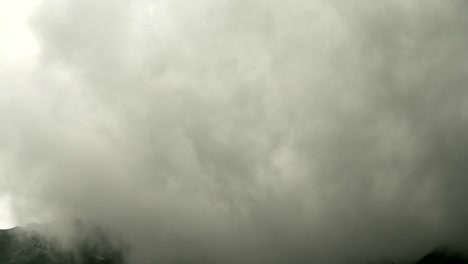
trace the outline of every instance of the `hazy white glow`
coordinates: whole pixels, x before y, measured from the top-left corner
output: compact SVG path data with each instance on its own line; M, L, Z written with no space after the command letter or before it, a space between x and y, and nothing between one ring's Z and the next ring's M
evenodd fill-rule
M14 221L14 220L11 214L10 201L10 197L8 196L0 196L0 229L6 229L11 228L15 226Z
M0 56L4 62L6 60L9 62L18 62L18 60L22 60L33 57L38 53L38 45L28 25L28 20L31 14L36 8L40 1L36 0L20 0L18 1L6 1L0 2L0 33Z
M38 44L29 26L29 19L41 0L19 0L17 1L0 1L0 73L8 79L6 76L10 76L12 72L15 72L20 69L23 77L27 73L26 68L32 69L39 50ZM6 229L14 227L16 224L11 213L11 201L9 196L0 193L0 229ZM7 94L1 92L0 96L7 96L3 98L0 97L0 101L9 100Z

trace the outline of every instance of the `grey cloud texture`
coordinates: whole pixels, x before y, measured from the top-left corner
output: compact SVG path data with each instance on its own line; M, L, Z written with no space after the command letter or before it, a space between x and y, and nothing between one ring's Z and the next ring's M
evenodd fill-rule
M468 141L468 102L467 1L303 1L198 0L194 1L51 1L43 2L29 22L41 47L34 73L25 77L19 70L0 80L2 87L0 137L1 191L12 197L14 212L19 222L61 220L78 218L100 224L124 236L130 245L129 263L162 263L185 259L223 263L362 263L383 259L409 260L441 244L466 244L468 209L466 205Z

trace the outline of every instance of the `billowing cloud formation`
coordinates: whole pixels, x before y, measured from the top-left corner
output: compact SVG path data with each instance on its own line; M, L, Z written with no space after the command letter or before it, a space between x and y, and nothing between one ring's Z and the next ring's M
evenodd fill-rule
M131 245L130 263L150 263L188 259L221 263L360 263L383 259L410 259L440 244L466 242L468 211L466 204L468 141L468 58L467 45L468 7L466 1L339 1L263 1L229 0L161 1L64 1L44 1L29 23L41 48L32 74L25 76L21 70L9 70L10 77L0 78L2 87L0 137L2 174L0 191L10 194L16 218L21 222L80 218L98 223L124 235Z

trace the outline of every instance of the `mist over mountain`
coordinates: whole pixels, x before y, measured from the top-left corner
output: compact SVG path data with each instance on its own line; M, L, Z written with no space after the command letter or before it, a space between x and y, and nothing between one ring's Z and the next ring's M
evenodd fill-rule
M128 254L130 249L122 242L116 244L111 234L96 226L89 230L84 230L87 228L83 223L74 221L72 228L76 238L74 241L68 241L65 247L63 241L57 240L57 237L51 236L51 231L57 227L51 224L43 225L29 225L26 227L17 227L6 230L0 230L0 264L60 264L64 263L75 264L121 264L126 263L126 254ZM464 264L468 263L468 255L460 249L456 250L448 248L439 248L430 252L416 261L406 262L384 261L376 261L365 263L382 264L392 263L421 264ZM215 263L214 261L206 258L193 258L189 259L178 259L167 262L154 262L157 263L180 264L206 264Z
M74 218L104 229L113 243L125 242L124 262L146 264L192 261L232 264L275 264L292 263L357 264L381 261L412 263L442 245L464 248L468 243L467 173L468 169L468 2L464 0L188 0L43 0L28 8L29 0L0 2L0 197L9 197L12 218L20 227L32 222L57 224L46 234L67 250L93 227L85 227L86 232L75 232ZM17 13L28 17L21 22Z
M117 245L102 229L95 227L92 233L83 233L83 226L75 224L72 229L76 239L65 244L56 237L50 235L50 230L56 227L49 225L40 225L24 227L16 227L12 229L4 230L0 230L0 264L62 264L66 263L73 264L123 264L125 259L124 253L125 249L123 244Z

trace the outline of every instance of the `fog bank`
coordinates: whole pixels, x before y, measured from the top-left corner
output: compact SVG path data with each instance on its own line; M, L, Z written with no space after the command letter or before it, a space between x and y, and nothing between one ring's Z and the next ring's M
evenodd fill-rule
M130 246L129 263L166 263L185 260L220 263L363 263L373 260L412 260L440 244L466 244L468 214L466 202L468 142L468 49L468 3L464 1L426 1L260 0L130 1L52 0L42 2L27 21L39 48L33 60L0 65L0 193L10 195L13 213L19 224L31 222L66 221L77 218L101 225L125 237Z

